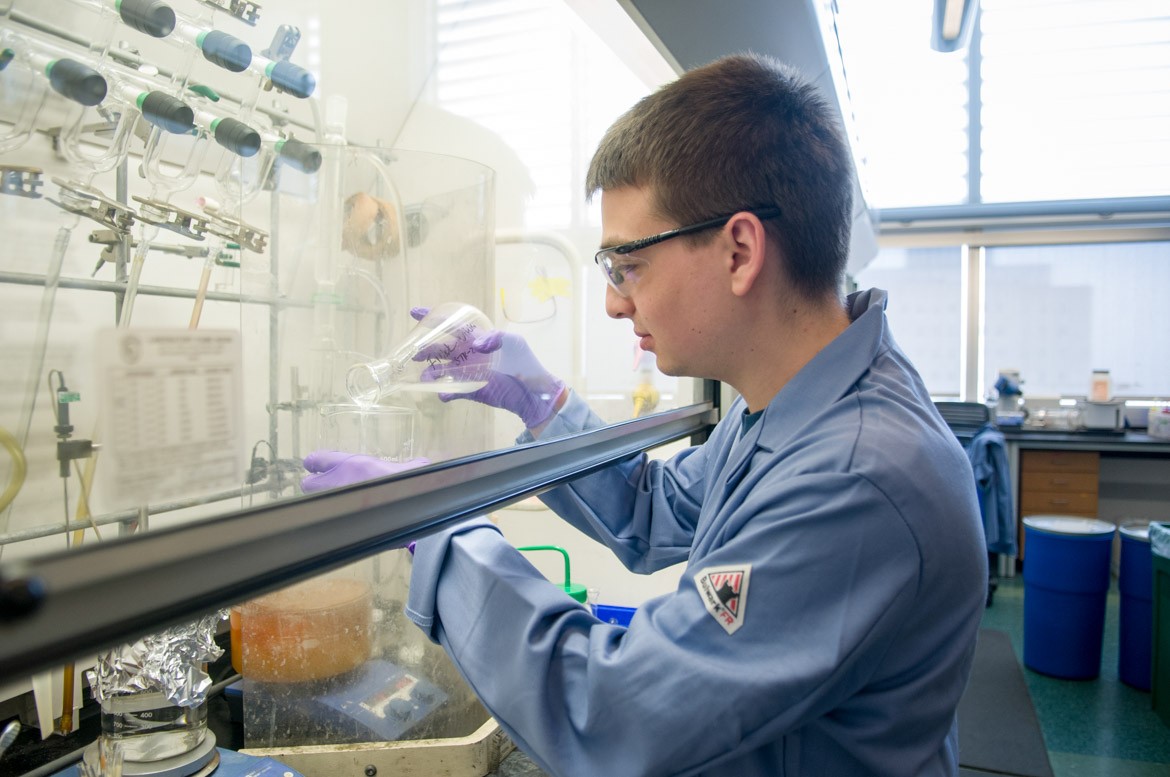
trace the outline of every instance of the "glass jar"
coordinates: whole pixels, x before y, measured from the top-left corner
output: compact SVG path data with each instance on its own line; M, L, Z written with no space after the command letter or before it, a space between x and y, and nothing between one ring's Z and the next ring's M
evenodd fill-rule
M1094 402L1108 402L1112 397L1112 392L1111 379L1109 370L1099 369L1095 369L1092 373L1090 386L1089 399Z

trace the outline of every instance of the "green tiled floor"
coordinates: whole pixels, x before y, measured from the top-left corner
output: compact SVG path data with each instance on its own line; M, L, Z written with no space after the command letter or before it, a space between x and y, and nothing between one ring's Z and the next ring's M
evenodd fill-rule
M1118 679L1118 623L1119 597L1115 583L1108 596L1101 673L1095 681L1060 680L1023 669L1047 746L1055 777L1165 777L1170 774L1170 730L1152 710L1150 694L1130 687ZM1009 632L1018 660L1024 657L1024 585L1022 576L1001 580L992 606L985 611L983 626Z

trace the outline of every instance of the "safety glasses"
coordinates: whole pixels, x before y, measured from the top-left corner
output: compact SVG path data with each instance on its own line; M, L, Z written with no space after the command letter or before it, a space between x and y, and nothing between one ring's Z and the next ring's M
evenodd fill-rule
M743 212L751 213L761 219L770 219L780 216L780 208L772 207L739 210L734 213L671 230L598 251L595 256L595 262L602 270L610 286L622 297L628 297L631 287L635 284L641 268L645 266L645 261L631 254L676 237L697 233L710 229L723 227L737 214Z

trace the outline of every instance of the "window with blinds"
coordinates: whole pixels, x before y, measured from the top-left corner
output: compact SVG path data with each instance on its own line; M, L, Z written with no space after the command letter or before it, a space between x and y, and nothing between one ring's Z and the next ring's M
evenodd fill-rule
M531 176L534 194L525 211L526 226L534 229L591 226L598 221L584 202L584 174L600 137L612 122L648 90L563 3L546 0L439 0L437 20L438 57L435 78L437 104L494 131L521 159Z
M867 178L875 206L889 208L988 202L1019 202L1165 195L1170 192L1170 7L1166 0L983 0L972 44L966 51L943 54L929 49L932 3L922 0L835 0L837 29L858 130L867 155Z
M836 0L836 29L860 145L865 149L865 181L874 206L881 208L964 203L968 194L968 125L967 58L965 52L939 53L930 48L932 3L921 0Z
M1170 4L1163 0L982 0L981 41L982 113L980 189L985 202L1079 199L1160 195L1170 193Z

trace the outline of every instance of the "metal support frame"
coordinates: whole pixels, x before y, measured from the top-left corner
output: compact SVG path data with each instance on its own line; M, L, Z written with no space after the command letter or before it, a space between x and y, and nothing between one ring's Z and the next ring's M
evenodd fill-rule
M0 534L0 546L76 531L87 531L96 525L100 527L113 524L126 525L140 523L144 510L147 517L228 500L253 497L282 485L286 488L297 481L292 476L275 478L248 486L201 496L156 503L147 506L120 510L96 516L86 520L71 520L50 524L44 524Z
M963 245L961 249L962 299L960 316L963 323L960 353L960 402L982 402L981 389L983 378L983 366L982 353L985 295L985 252L983 248Z
M273 306L275 308L312 308L312 302L296 300L284 297L272 296L250 295L227 292L207 291L204 296L208 300ZM59 280L60 288L101 291L124 294L126 282L64 277ZM172 287L141 285L136 292L141 295L194 299L197 295L197 290ZM40 274L5 271L0 271L0 283L23 285L41 286L45 285L45 277ZM341 306L340 310L365 310L351 306Z
M967 154L968 170L967 174L968 194L967 203L975 204L982 202L981 185L982 145L982 78L981 27L982 17L976 9L967 50L968 80L968 109Z

